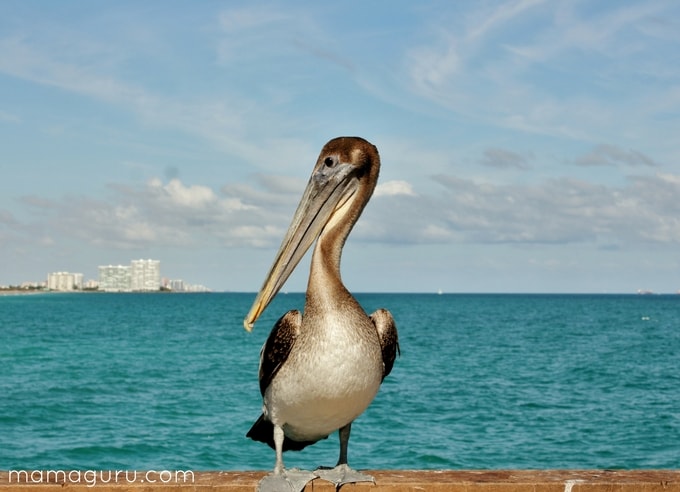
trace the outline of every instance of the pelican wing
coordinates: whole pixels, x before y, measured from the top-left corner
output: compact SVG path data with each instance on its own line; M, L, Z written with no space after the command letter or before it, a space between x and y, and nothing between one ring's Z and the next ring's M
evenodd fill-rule
M383 372L383 381L391 371L397 355L400 355L400 349L398 341L398 333L394 319L389 311L385 309L379 309L369 316L376 329L379 337L381 348L384 367Z
M260 389L262 396L279 370L286 361L299 334L302 320L302 314L297 310L291 310L282 316L275 324L260 353L259 380Z

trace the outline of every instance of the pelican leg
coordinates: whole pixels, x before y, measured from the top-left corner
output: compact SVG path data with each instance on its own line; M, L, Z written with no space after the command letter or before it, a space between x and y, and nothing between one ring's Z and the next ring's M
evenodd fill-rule
M295 469L286 470L283 463L283 449L284 433L281 426L274 424L274 440L276 455L276 461L273 473L266 476L259 482L257 492L301 492L305 487L307 483L318 477L315 474L307 471Z
M375 482L373 477L350 468L347 462L347 451L351 428L351 422L339 430L340 452L338 463L334 468L330 469L319 468L313 473L318 477L332 483L338 488L347 483L366 482Z

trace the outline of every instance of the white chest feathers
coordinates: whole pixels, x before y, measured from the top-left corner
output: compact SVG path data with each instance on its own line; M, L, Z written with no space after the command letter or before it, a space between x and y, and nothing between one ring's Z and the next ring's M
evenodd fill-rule
M377 393L382 379L383 363L378 337L369 330L348 329L345 319L325 318L324 330L303 332L293 348L289 357L271 383L264 396L265 411L272 422L283 426L286 435L296 440L312 440L324 437L352 421L366 409ZM369 324L364 328L373 328Z

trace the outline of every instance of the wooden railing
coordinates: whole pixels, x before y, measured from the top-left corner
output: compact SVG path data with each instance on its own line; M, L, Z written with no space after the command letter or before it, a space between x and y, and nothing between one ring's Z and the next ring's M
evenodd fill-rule
M390 471L366 471L375 477L376 483L349 484L342 487L343 492L362 491L380 492L431 491L471 492L517 492L521 491L550 492L680 492L680 470L559 470L525 471L517 470L471 471L435 470L425 471L394 470ZM56 492L66 487L73 492L85 492L93 489L97 492L227 492L255 491L258 481L267 473L263 472L145 471L102 471L10 470L0 472L0 492ZM330 492L336 490L332 484L317 479L307 485L305 491Z

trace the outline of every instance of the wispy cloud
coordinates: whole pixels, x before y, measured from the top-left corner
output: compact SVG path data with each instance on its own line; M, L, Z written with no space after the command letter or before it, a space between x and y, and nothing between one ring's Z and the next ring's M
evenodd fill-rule
M138 81L126 81L124 65L119 67L112 60L105 63L88 61L108 58L106 48L97 54L97 45L90 47L87 57L81 58L67 54L43 44L36 46L28 40L18 37L7 37L0 40L0 72L32 83L53 87L88 98L119 109L123 108L142 124L174 130L179 130L185 134L204 139L221 151L256 165L269 161L272 150L293 161L292 156L299 155L306 146L296 139L277 135L276 129L285 128L291 121L284 122L285 116L271 110L267 100L248 98L237 90L226 87L218 92L197 97L191 94L170 94L141 85ZM89 45L89 39L82 39L80 45ZM18 118L6 112L8 119L14 120Z
M495 168L513 168L525 170L530 168L529 162L532 156L522 155L518 153L504 149L496 148L490 148L485 150L483 156L479 162L484 166Z
M13 243L14 240L17 236L16 229L19 225L18 221L14 218L13 214L8 211L0 209L0 246L5 247Z
M677 17L678 7L674 2L618 3L604 10L597 7L585 9L584 3L519 1L510 3L480 4L477 10L465 17L479 22L452 22L448 16L429 30L430 41L406 51L405 62L413 93L466 118L523 132L589 141L597 139L608 141L659 139L643 122L656 115L679 111L678 101L663 91L669 77L677 81L680 70L668 66L669 60L678 60L678 36L660 43L650 27L661 19ZM666 127L662 117L655 124ZM643 73L632 67L645 67ZM500 31L503 41L498 42Z
M300 21L289 12L272 6L256 5L242 7L228 8L219 13L219 25L221 29L221 38L218 45L217 54L218 63L228 64L251 56L250 50L256 50L271 59L287 50L288 46L280 42L282 38L287 38L286 33L291 33L291 26L296 24ZM264 35L266 39L277 38L280 43L264 48L268 43L262 43L266 40L256 38ZM288 39L288 44L293 40Z
M51 86L103 100L112 103L118 103L122 102L144 106L149 103L149 98L144 90L131 84L127 84L99 72L98 68L84 63L85 59L78 62L64 60L58 53L48 52L37 49L24 39L18 37L0 38L0 50L4 53L0 60L0 72L36 83ZM68 57L73 60L72 54Z
M475 18L467 30L466 38L473 41L482 38L495 29L501 27L532 8L545 2L543 0L518 0L510 2L504 2L483 13L479 18Z
M582 166L618 166L622 165L633 166L641 166L656 167L657 165L651 158L640 152L631 149L625 150L612 145L600 144L591 151L575 160L575 164Z
M6 111L0 110L0 121L8 123L19 123L21 120L21 118L15 114Z

